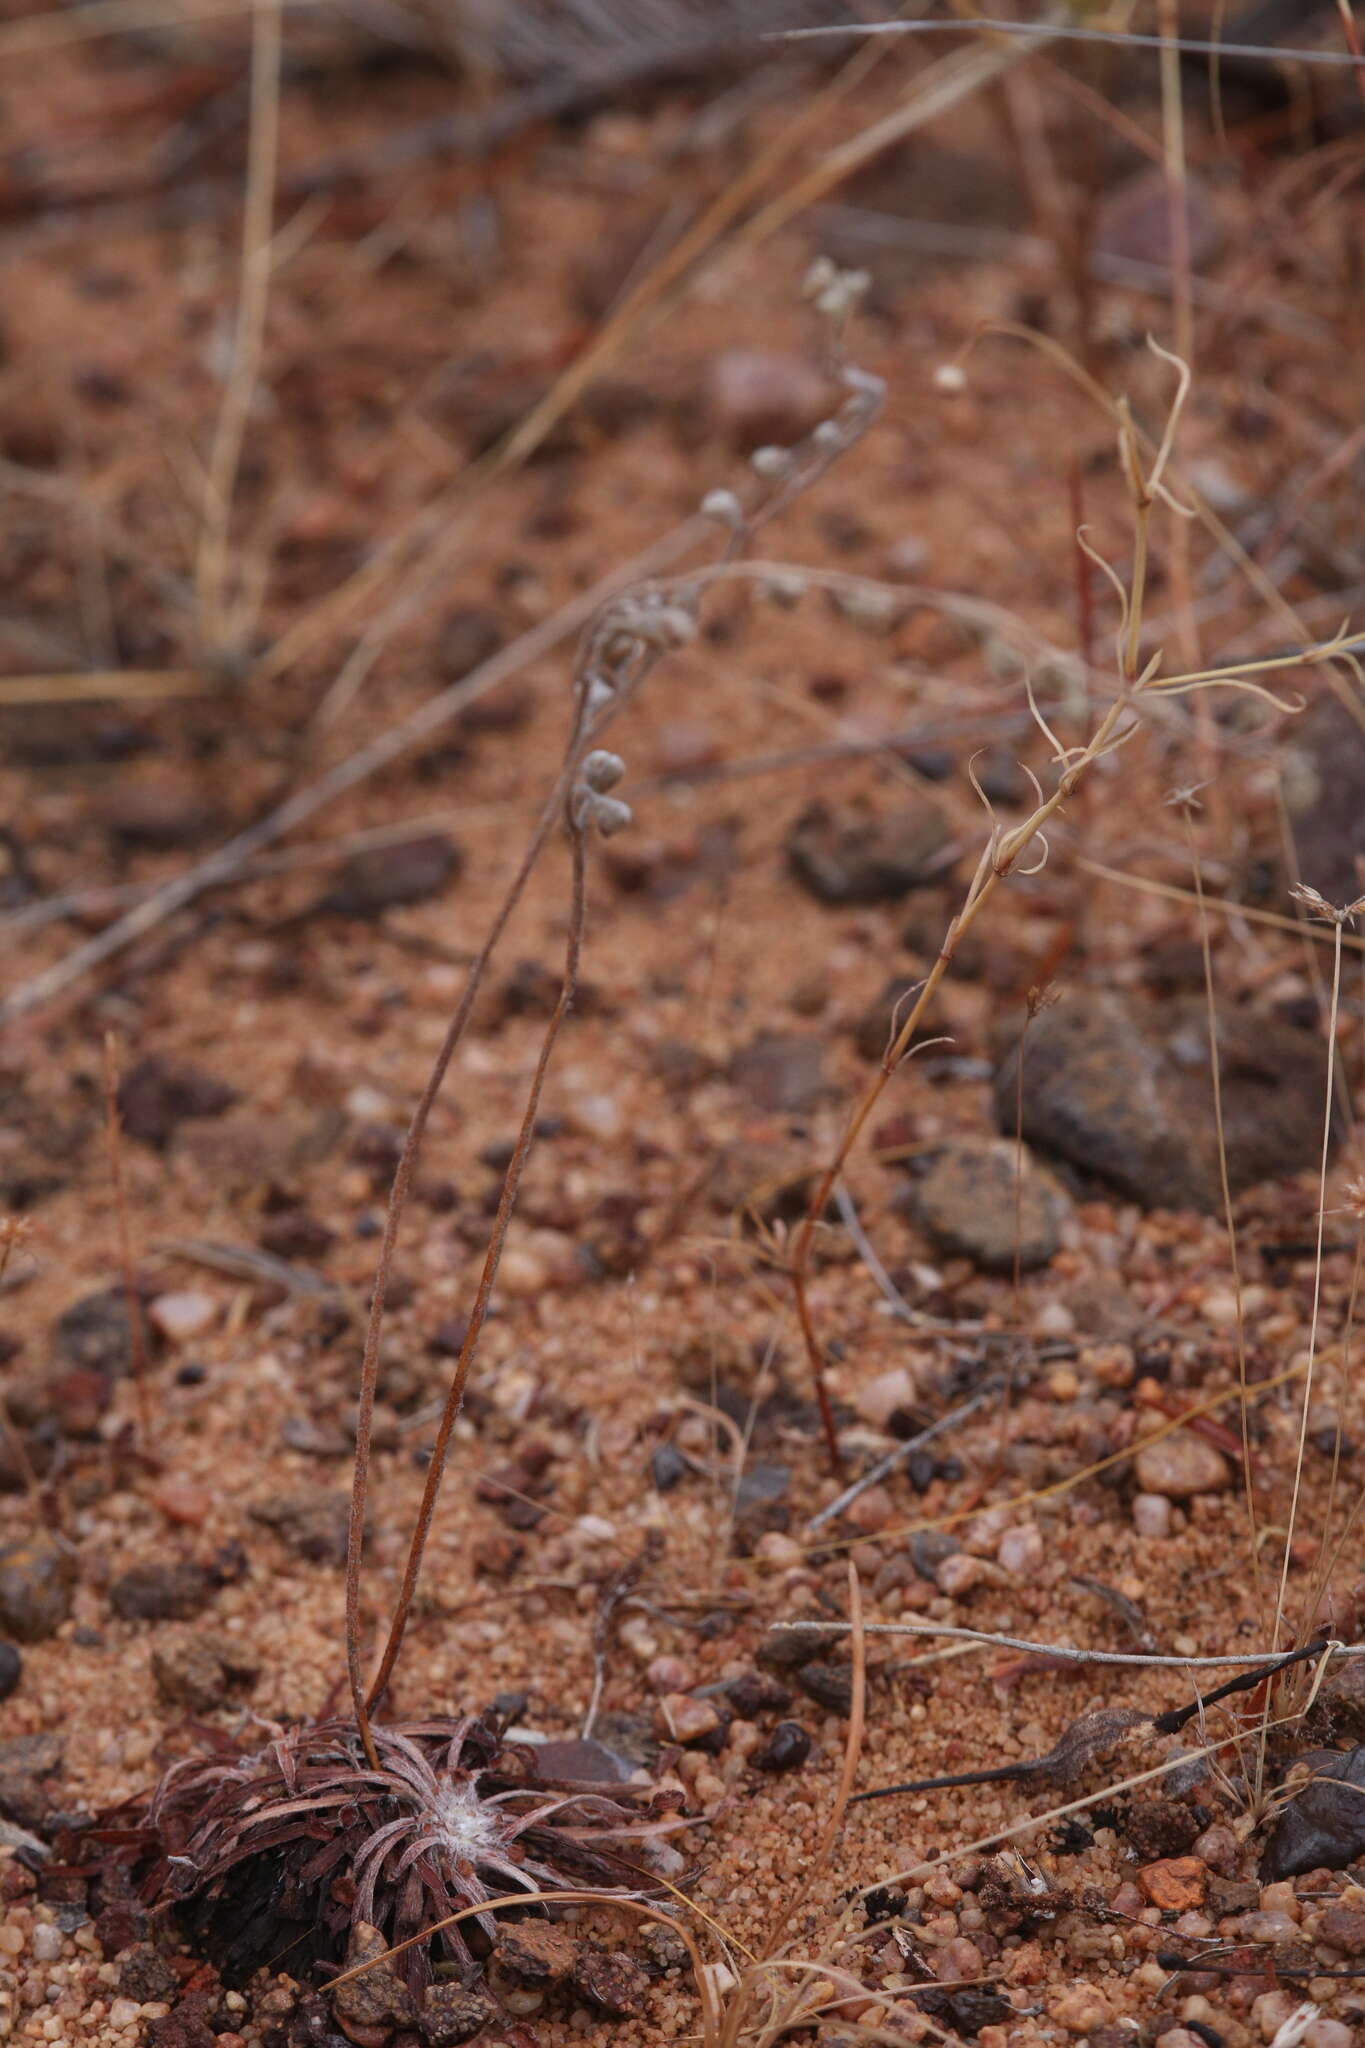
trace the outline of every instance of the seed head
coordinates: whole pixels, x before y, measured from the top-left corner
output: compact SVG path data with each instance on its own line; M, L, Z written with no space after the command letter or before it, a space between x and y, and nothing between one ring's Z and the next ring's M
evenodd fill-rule
M603 793L611 789L622 780L626 771L625 763L619 755L604 749L595 749L584 758L581 770L582 780L590 791Z
M734 492L727 489L714 489L705 495L699 509L704 517L733 528L744 524L744 513L739 499Z

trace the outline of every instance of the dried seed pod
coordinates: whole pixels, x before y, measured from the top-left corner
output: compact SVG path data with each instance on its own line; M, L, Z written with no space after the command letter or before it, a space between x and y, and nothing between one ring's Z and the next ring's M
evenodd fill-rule
M702 516L732 527L738 527L744 524L744 513L739 499L734 492L727 489L716 489L707 493L702 500L699 508Z
M582 764L581 773L582 779L589 790L600 793L608 791L621 781L626 771L625 763L619 755L604 749L595 749L586 756Z

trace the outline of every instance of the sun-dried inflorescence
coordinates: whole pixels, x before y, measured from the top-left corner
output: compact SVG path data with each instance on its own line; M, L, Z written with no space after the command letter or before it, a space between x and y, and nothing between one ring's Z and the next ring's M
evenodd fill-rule
M509 1893L588 1887L606 1894L638 1895L652 1886L648 1865L657 1838L679 1827L676 1796L627 1785L588 1785L539 1776L534 1746L507 1741L496 1719L471 1717L372 1727L380 1767L370 1765L353 1721L335 1719L275 1734L263 1747L237 1757L197 1755L169 1769L139 1818L136 1872L145 1904L171 1911L230 1978L243 1980L264 1963L297 1971L308 1962L340 1962L353 1924L369 1923L395 1945L470 1907ZM400 1963L413 1989L430 1979L434 1951L468 1972L477 1966L468 1938L494 1933L491 1914L449 1928L406 1951Z

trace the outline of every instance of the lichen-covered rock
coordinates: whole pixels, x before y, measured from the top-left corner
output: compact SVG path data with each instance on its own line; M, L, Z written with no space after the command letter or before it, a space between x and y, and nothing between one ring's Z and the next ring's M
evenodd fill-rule
M969 1258L985 1271L1010 1272L1017 1256L1022 1272L1045 1266L1059 1248L1061 1228L1071 1208L1070 1199L1054 1175L1036 1162L1030 1152L1004 1140L962 1139L946 1145L924 1161L910 1194L911 1210L941 1251Z
M74 1564L68 1552L42 1535L0 1549L0 1630L22 1642L37 1642L53 1635L70 1614Z
M893 902L940 877L951 858L950 835L939 808L921 799L879 816L813 804L800 817L786 839L786 855L792 874L819 902L835 907Z
M309 1562L338 1566L345 1562L350 1505L348 1495L326 1489L307 1489L295 1493L275 1495L254 1504L249 1511L252 1519L270 1528L297 1555Z

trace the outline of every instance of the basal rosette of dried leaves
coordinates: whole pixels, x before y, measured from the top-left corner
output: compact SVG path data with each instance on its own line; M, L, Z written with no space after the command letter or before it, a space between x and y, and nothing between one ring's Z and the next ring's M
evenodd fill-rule
M467 1717L373 1727L380 1768L370 1766L353 1722L341 1718L283 1731L253 1752L196 1756L171 1766L141 1810L119 1815L117 1832L100 1831L132 1871L145 1906L170 1911L201 1952L209 1954L229 1980L243 1980L262 1965L298 1974L309 1964L341 1961L352 1925L368 1922L395 1946L453 1914L502 1894L573 1888L638 1896L652 1889L648 1865L657 1839L682 1827L676 1795L627 1784L591 1785L541 1777L534 1746L507 1741L494 1719ZM407 1951L398 1965L415 1991L430 1979L433 1962L444 1960L471 1975L478 1965L467 1937L495 1932L491 1913L447 1929Z

